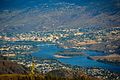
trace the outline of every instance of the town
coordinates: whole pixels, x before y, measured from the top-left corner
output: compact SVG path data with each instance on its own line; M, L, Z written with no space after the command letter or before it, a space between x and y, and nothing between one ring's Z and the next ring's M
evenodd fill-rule
M111 45L113 44L112 42L120 40L120 28L118 27L108 30L100 30L95 32L83 30L81 29L66 29L50 32L37 32L31 31L33 32L19 33L1 33L0 36L0 55L1 55L8 58L8 60L10 60L19 64L23 65L27 67L31 67L32 57L32 53L39 52L40 50L39 45L43 43L48 45L49 46L48 44L52 44L56 45L61 48L65 50L74 49L79 51L84 50L88 50L103 51L107 54L116 54L120 57L119 52L120 51L116 52L117 50L120 46L116 43L116 45L112 46ZM79 66L75 67L68 64L63 63L56 59L56 58L60 58L55 56L55 58L51 58L47 59L42 58L34 57L35 67L36 70L43 74L47 73L50 71L58 69L62 69L77 70L82 71L84 74L97 77L97 78L104 79L108 80L112 78L112 80L118 80L120 79L119 74L112 72L108 70L98 68L94 67L88 68L84 68ZM79 55L77 52L68 52L71 54L64 53L64 52L60 54L62 54L65 56L61 57L62 58L69 58L70 55L74 56ZM93 46L95 45L96 46L105 47L103 46L100 45L105 43L106 45L105 50L101 48L97 48ZM117 76L118 77L113 77L113 76ZM111 41L111 44L110 43ZM89 58L89 55L88 56ZM118 60L119 62L119 59Z

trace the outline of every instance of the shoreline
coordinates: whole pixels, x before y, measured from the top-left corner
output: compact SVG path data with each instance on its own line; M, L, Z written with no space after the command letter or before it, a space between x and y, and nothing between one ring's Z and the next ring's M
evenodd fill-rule
M68 56L67 56L55 55L54 56L54 57L59 58L72 58Z
M120 62L120 55L116 54L109 54L111 55L103 56L94 56L90 58L94 60L99 60L111 62L117 62L115 61Z

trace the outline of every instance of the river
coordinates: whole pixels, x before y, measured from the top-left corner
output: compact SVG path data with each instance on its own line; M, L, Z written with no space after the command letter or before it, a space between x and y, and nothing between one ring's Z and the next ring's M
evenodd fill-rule
M57 52L65 50L64 49L57 47L59 46L54 45L50 45L44 44L46 45L43 44L38 46L40 47L40 50L38 52L32 53L32 56L42 58L48 59L46 58L51 59L56 59L61 62L65 64L69 64L73 66L75 65L88 68L93 68L91 67L100 68L107 69L114 72L119 72L120 70L120 66L117 66L105 63L100 62L90 59L85 56L82 56L78 55L80 56L75 56L68 58L58 58L54 57L54 54ZM88 51L82 51L91 56L93 56L105 55L105 53L101 52L92 51L86 50Z

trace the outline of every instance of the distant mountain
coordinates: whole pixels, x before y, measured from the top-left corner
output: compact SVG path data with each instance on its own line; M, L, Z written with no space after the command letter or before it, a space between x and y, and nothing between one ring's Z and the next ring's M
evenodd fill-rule
M57 29L72 28L88 28L97 30L98 29L109 28L118 26L116 27L119 27L120 25L120 1L118 0L93 0L95 1L89 0L13 0L15 1L7 0L2 0L0 4L1 4L0 9L0 32L22 32L37 31L50 30L52 31ZM7 5L8 3L8 7Z

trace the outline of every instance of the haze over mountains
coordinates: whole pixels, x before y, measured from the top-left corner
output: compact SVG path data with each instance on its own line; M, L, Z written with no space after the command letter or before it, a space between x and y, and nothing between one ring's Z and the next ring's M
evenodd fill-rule
M20 32L39 31L43 31L43 30L47 31L51 30L50 31L68 28L82 28L99 29L115 27L119 27L120 25L120 1L118 0L69 0L71 1L67 0L13 0L15 1L9 0L1 0L0 7L0 32Z

